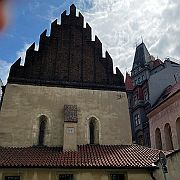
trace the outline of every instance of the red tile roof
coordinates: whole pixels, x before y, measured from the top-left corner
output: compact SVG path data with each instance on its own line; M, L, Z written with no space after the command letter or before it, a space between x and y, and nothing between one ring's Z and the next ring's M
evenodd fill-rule
M144 147L137 145L79 145L77 151L64 151L63 153L62 147L40 147L36 146L32 147L17 148L7 147L0 147L0 167L46 167L77 168L95 167L98 168L142 168L153 167L152 163L156 162L158 159L159 150Z

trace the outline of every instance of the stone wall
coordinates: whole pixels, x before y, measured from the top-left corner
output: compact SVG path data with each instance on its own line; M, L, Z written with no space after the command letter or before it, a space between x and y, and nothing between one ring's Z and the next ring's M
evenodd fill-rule
M49 146L59 146L63 145L64 123L64 105L77 105L77 114L78 118L77 127L77 144L89 144L89 119L92 117L96 118L99 123L99 144L127 144L131 143L130 123L128 111L128 106L126 94L125 92L113 91L93 90L83 89L37 86L29 85L7 84L2 107L0 114L0 146L28 146L37 145L38 141L39 125L39 117L44 114L47 118L47 126L45 134L45 144Z

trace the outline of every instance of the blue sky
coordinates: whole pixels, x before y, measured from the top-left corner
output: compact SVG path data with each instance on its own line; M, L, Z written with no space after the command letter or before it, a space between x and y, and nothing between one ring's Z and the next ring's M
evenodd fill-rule
M46 0L23 0L25 1L20 1L12 4L11 9L12 10L10 23L7 28L4 35L3 33L0 38L0 59L4 59L8 62L12 62L12 61L16 60L17 57L16 52L17 52L24 47L24 43L28 44L34 42L38 42L38 39L41 32L45 29L50 27L50 24L51 20L57 18L62 11L68 8L72 1L64 1L50 0L52 1Z
M147 47L152 55L160 57L162 60L168 56L175 58L179 60L180 54L180 17L179 12L180 4L179 0L118 0L11 0L11 7L9 8L10 14L10 21L4 33L0 33L0 77L5 84L6 81L10 65L14 62L21 56L24 58L26 49L35 41L38 46L39 36L46 28L49 32L50 23L57 18L59 19L61 13L65 10L69 11L69 7L73 2L84 16L86 21L90 24L93 29L93 35L98 35L99 39L102 41L104 50L108 50L114 61L114 66L118 66L123 73L126 71L130 71L132 65L136 44L140 43L142 36Z

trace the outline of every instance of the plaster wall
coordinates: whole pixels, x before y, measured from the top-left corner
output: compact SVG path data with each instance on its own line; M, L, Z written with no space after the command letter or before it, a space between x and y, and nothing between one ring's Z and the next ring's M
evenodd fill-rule
M174 149L178 149L180 148L180 144L178 144L177 132L176 125L176 121L180 115L180 92L179 92L165 102L163 103L155 109L150 113L148 115L149 119L150 131L150 135L152 148L156 148L155 136L155 132L156 128L159 128L161 132L162 145L162 149L165 150L166 150L165 136L164 128L166 123L169 123L171 127L172 137L173 145Z
M155 102L156 102L158 98L162 93L166 87L170 85L174 85L176 82L177 79L177 81L180 80L180 65L172 65L169 61L165 61L165 66L166 66L163 70L159 71L156 73L152 74L149 78L148 82L149 86L149 100L152 106ZM176 76L176 81L175 78L174 76Z
M64 105L77 105L78 109L77 136L77 144L85 144L89 143L89 136L88 132L89 124L89 118L94 117L99 121L99 144L131 144L131 139L130 122L129 118L127 97L125 92L114 91L92 90L85 89L65 88L57 87L37 86L29 85L7 84L2 107L0 114L0 146L29 146L36 145L38 141L39 125L39 117L44 114L47 118L47 125L45 135L45 145L52 146L59 146L63 145L64 123Z
M148 171L143 169L130 170L116 169L53 169L43 168L45 169L40 168L36 169L37 168L27 168L29 169L23 168L15 168L11 169L1 169L0 172L0 180L4 180L5 176L20 176L21 180L59 180L59 175L62 174L73 174L75 180L111 180L111 174L124 174L125 176L125 180L137 180L141 179L146 180L151 180L151 178Z

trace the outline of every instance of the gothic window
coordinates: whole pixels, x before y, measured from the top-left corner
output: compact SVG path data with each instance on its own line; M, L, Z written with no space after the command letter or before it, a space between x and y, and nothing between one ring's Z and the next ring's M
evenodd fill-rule
M71 174L63 174L59 175L59 180L73 180L73 175Z
M174 149L173 146L172 137L171 128L169 124L170 123L166 123L164 128L165 138L166 146L166 150L173 150Z
M97 120L95 118L91 118L89 122L89 140L90 144L99 144L99 129Z
M135 126L137 126L141 124L140 118L139 114L135 114L134 118L135 120Z
M91 120L89 125L90 133L90 144L95 144L95 123L92 121Z
M45 135L46 123L47 119L46 116L42 115L40 118L39 129L39 134L38 145L42 145L40 146L44 145L44 139Z
M134 98L134 105L138 104L137 103L137 95L134 95L133 100Z
M158 127L155 131L155 139L156 147L157 149L162 150L162 146L161 133L159 128Z
M110 177L111 175L111 180L125 180L125 178L124 174L111 174Z
M176 121L176 128L178 141L179 147L180 149L180 116Z
M143 92L144 96L144 101L147 101L148 99L148 93L146 88Z
M138 79L138 83L142 82L141 81L139 76Z
M20 180L20 176L5 176L5 180Z
M142 76L142 80L145 80L145 76L143 74Z

